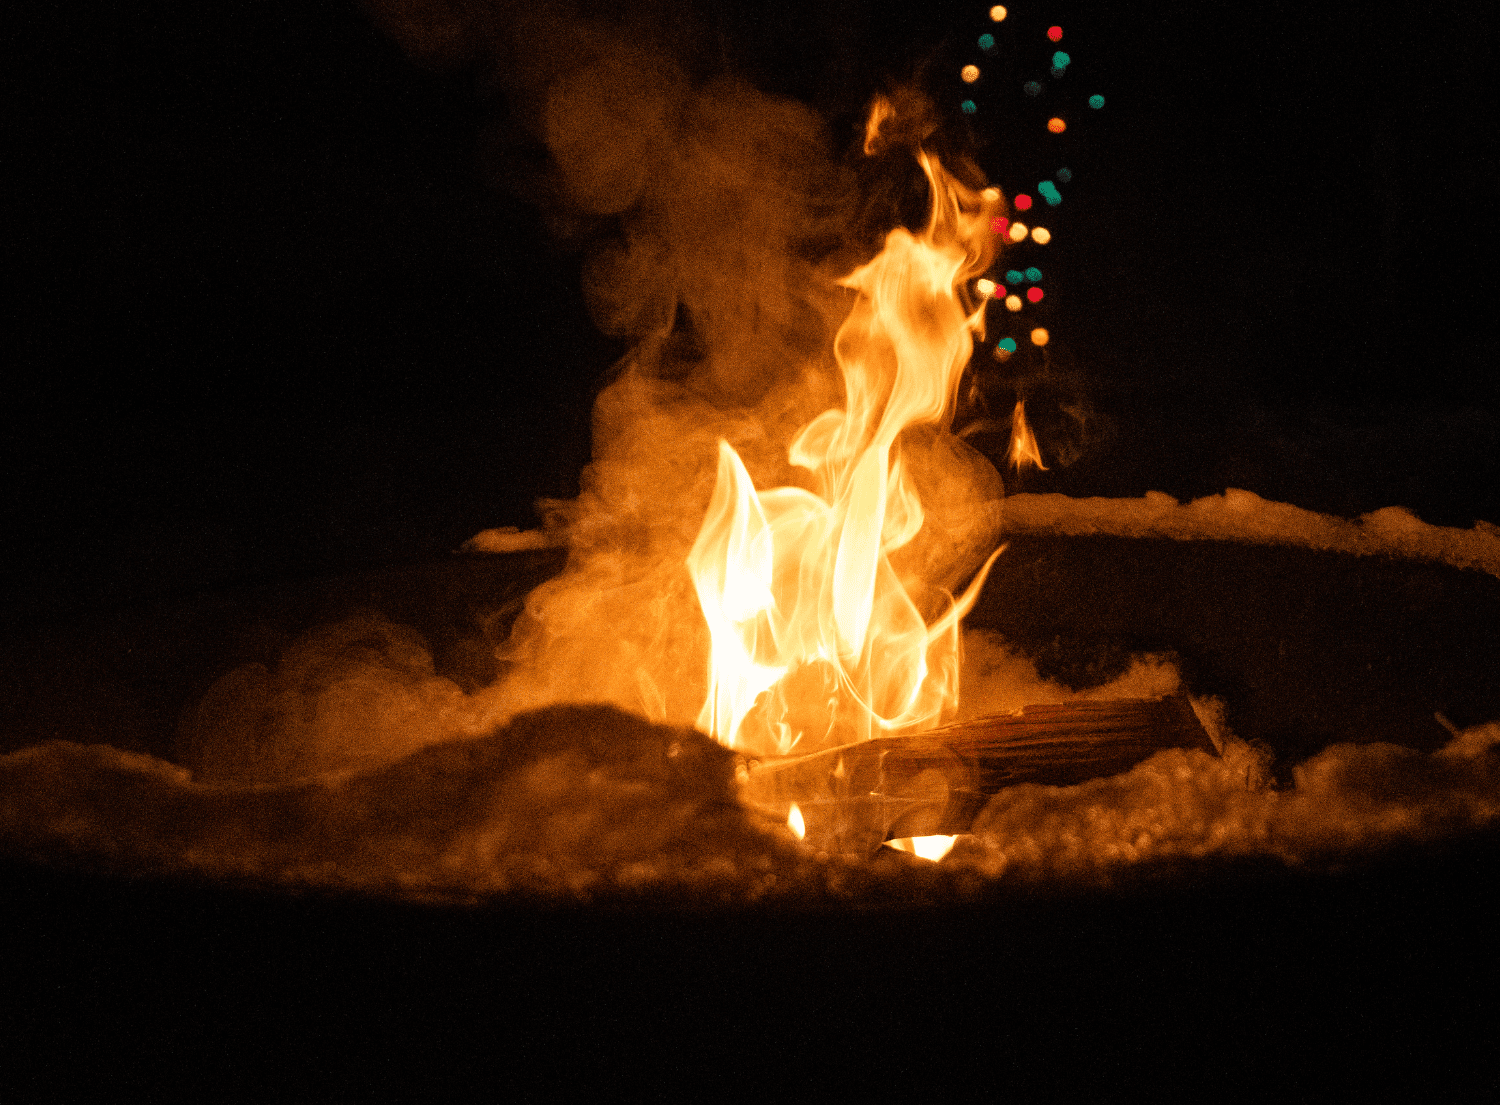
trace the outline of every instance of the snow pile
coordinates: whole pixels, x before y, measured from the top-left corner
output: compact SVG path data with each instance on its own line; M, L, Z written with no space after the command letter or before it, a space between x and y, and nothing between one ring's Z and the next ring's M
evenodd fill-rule
M1221 495L1212 495L1184 504L1163 492L1149 492L1139 499L1073 498L1059 494L1017 494L1004 500L1004 526L1006 534L1095 535L1168 538L1179 540L1220 540L1259 544L1283 544L1358 555L1385 555L1442 562L1459 568L1474 568L1500 577L1500 526L1481 521L1468 530L1429 525L1402 507L1388 507L1350 521L1263 499L1252 492L1230 488Z

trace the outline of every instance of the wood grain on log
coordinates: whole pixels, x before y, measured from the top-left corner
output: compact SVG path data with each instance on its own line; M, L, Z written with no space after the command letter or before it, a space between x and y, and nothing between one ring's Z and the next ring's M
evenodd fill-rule
M893 837L964 833L990 796L1020 783L1067 786L1125 771L1165 748L1187 748L1213 753L1214 748L1185 697L1179 695L1153 699L1103 700L1026 707L1020 714L992 716L907 735L888 736L798 757L746 759L743 792L748 803L783 814L796 801L807 825L808 839L831 851L862 851Z

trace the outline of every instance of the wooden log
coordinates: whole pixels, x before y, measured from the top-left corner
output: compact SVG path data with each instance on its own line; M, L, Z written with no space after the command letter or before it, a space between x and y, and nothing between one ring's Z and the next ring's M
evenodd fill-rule
M966 832L989 798L1007 787L1028 782L1062 786L1122 773L1164 748L1215 750L1184 695L1150 699L1105 700L1025 707L1019 714L992 716L912 734L883 737L797 757L743 759L743 795L749 803L783 817L794 801L803 815L809 840L828 851L867 851L889 838Z

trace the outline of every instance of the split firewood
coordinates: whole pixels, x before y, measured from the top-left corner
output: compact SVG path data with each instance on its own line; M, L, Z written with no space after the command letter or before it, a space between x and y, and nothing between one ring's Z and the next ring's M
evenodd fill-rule
M1025 707L1019 714L992 716L907 735L886 736L802 756L742 760L743 795L750 804L783 815L796 802L806 827L807 839L828 851L866 851L889 838L964 833L991 796L1010 786L1027 782L1063 786L1122 773L1163 749L1180 748L1214 752L1214 748L1184 695L1157 698L1095 701Z

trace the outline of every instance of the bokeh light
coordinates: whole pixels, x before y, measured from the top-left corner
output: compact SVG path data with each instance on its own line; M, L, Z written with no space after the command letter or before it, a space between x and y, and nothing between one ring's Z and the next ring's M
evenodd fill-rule
M1062 67L1052 66L1049 71L1051 76L1055 79L1062 78L1065 74L1066 70Z
M1008 353L1013 353L1017 348L1017 343L1014 338L1007 337L1000 340L997 345L997 348Z
M1027 96L1032 97L1038 96L1041 92L1043 88L1040 82L1032 81L1028 81L1023 84L1023 90Z
M1030 336L1031 341L1039 347L1047 345L1051 337L1045 328L1039 327L1032 330Z
M1058 169L1054 175L1056 180L1064 184L1070 183L1072 179L1072 174L1069 168L1064 167Z
M1025 278L1023 273L1019 270L1008 270L1005 275L1005 282L1009 284L1018 284L1023 282Z
M1036 227L1031 232L1031 237L1037 244L1044 245L1051 241L1051 232L1044 227Z
M1071 60L1070 55L1062 51L1056 51L1052 56L1051 63L1054 68L1059 69L1064 69L1070 64Z
M1018 295L1013 294L1006 297L1005 302L1007 309L1013 312L1017 312L1021 310L1023 306L1023 299Z
M1008 14L1007 10L1004 6L997 5L990 7L989 14L992 21L999 22L1004 20Z
M1014 197L1014 206L1019 210L1028 210L1032 205L1033 201L1030 195L1024 194L1019 194Z
M1091 108L1095 109L1099 109L1103 107L1105 103L1105 98L1099 94L1094 94L1089 97L1088 103Z
M963 81L971 84L977 81L980 75L980 71L978 67L972 64L963 66L960 75Z
M998 235L1007 233L1010 223L1009 219L1005 217L997 217L992 220L991 227L992 233Z
M1024 272L1025 279L1030 282L1034 283L1039 282L1042 278L1042 271L1038 268L1033 266L1027 268Z
M1062 199L1061 195L1056 186L1050 181L1043 181L1038 183L1038 190L1041 194L1049 206L1056 206L1061 203Z
M1041 302L1044 296L1043 288L1034 286L1028 289L1026 293L1026 299L1033 304Z
M986 278L981 278L976 283L976 290L980 296L987 298L991 297L994 293L996 289L996 283Z
M971 115L977 113L977 104L972 100L963 100L960 106L963 113Z
M1054 117L1048 120L1047 127L1050 132L1056 134L1062 134L1066 129L1066 123L1061 117Z
M1012 242L1019 242L1025 239L1029 232L1029 228L1020 222L1016 222L1011 225L1008 236Z
M978 41L978 45L980 49L987 52L993 49L995 45L995 39L992 34L986 33L979 36Z
M1063 36L1063 29L1059 26L1055 25L1048 28L1047 32L1047 37L1054 42L1060 41Z

